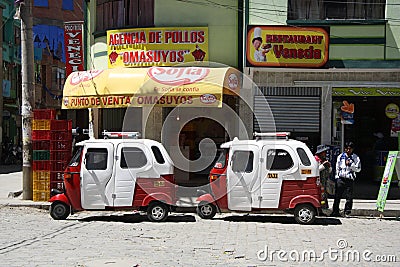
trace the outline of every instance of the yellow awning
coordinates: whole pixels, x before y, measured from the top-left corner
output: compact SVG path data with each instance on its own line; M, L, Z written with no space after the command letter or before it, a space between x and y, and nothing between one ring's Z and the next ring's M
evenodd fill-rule
M238 94L241 86L242 78L240 72L233 68L177 67L152 67L150 68L124 68L101 70L94 70L74 72L68 76L64 86L62 108L67 109L100 108L115 108L132 106L136 107L149 106L160 106L171 107L175 106L186 107L222 107L222 94Z

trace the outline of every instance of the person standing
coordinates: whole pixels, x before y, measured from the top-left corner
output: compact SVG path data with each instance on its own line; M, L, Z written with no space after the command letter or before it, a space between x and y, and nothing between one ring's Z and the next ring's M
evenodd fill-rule
M335 197L333 206L333 210L331 216L340 216L339 210L339 206L343 193L347 194L346 195L346 201L344 209L344 215L350 215L352 209L353 199L353 194L354 182L356 177L356 173L361 172L361 164L360 159L357 155L353 153L354 147L354 142L347 142L345 145L344 152L339 155L337 159L336 166L336 171L335 175L336 183Z
M319 173L321 184L324 190L322 206L323 209L327 209L329 208L326 189L327 187L327 182L332 171L331 163L327 160L327 152L329 149L329 147L324 145L319 145L318 147L317 145L317 150L315 156L315 158L319 165Z

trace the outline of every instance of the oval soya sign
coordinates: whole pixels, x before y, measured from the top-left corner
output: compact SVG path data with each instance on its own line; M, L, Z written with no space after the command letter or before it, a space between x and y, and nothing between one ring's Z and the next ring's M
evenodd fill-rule
M217 99L215 95L211 94L204 94L200 96L200 101L205 104L211 104L217 101Z
M202 80L209 74L210 70L206 68L192 67L179 68L175 67L153 67L149 69L148 74L150 78L159 83L167 85L176 86L194 83L198 81Z
M81 71L73 72L71 75L70 84L73 85L77 85L83 82L88 81L93 79L99 75L104 71L102 70L90 70L88 71Z

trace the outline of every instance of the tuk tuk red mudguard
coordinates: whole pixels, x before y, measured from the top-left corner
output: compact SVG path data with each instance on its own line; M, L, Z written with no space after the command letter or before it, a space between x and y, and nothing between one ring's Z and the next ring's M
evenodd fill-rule
M321 205L317 198L314 197L309 195L300 195L298 196L297 196L290 201L289 208L292 209L296 207L296 205L304 203L309 203L315 207L316 208L320 208L321 206Z
M59 201L64 203L70 206L71 205L69 200L65 194L58 194L50 198L49 202L54 202Z
M211 194L205 194L203 195L202 195L199 197L197 199L198 202L202 202L202 201L210 203L214 203L215 201Z
M155 200L163 202L169 205L173 205L174 204L171 197L168 195L164 193L154 193L146 196L143 200L141 205L140 206L144 207L148 206L151 201Z

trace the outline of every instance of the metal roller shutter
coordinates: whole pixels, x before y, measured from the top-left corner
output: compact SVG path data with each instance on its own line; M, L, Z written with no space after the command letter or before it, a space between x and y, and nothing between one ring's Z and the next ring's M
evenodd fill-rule
M254 99L254 110L255 114L254 121L254 128L257 132L261 129L273 129L272 123L275 123L276 131L305 132L314 132L316 133L320 131L320 88L271 88L265 87L260 89L265 95L256 95ZM267 101L275 120L271 120L268 110L265 105L265 101Z

